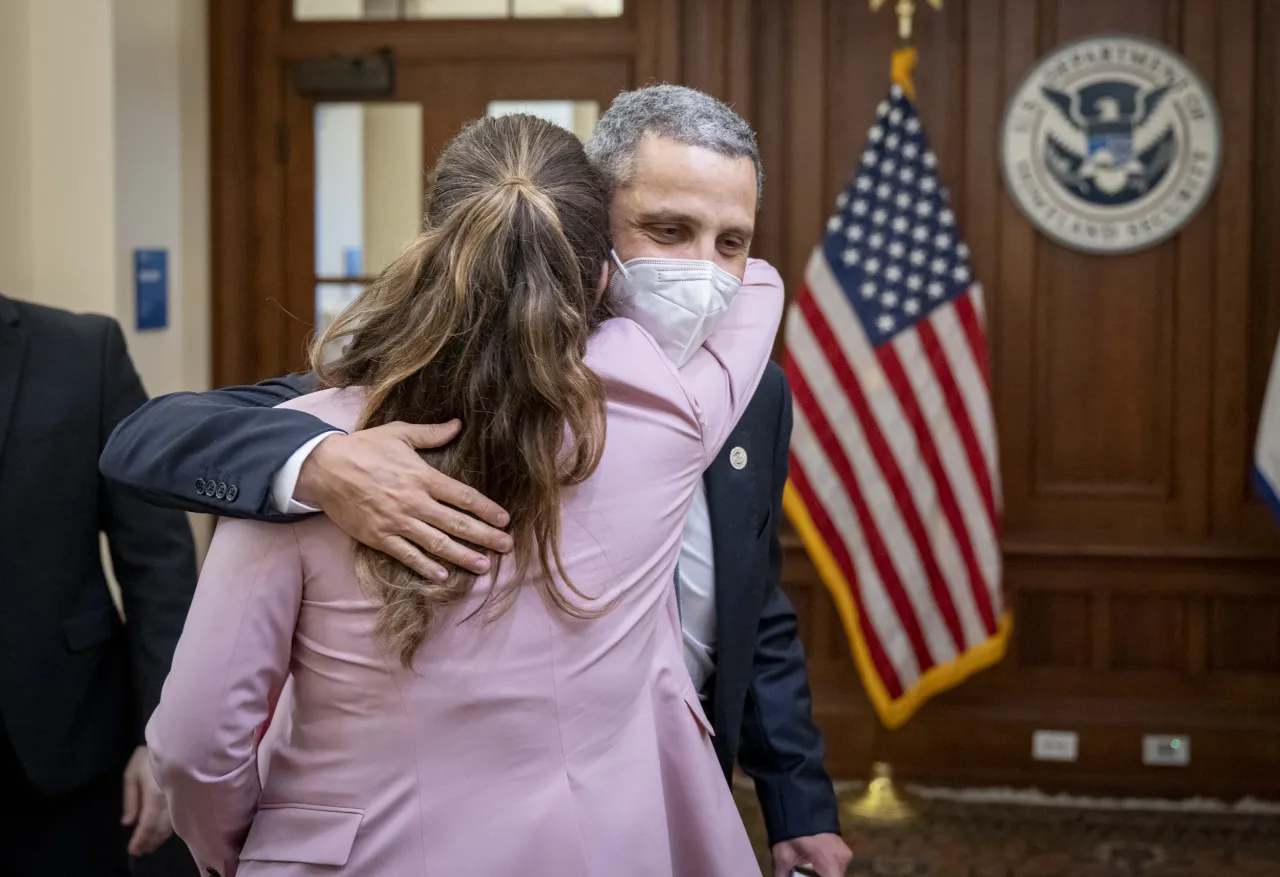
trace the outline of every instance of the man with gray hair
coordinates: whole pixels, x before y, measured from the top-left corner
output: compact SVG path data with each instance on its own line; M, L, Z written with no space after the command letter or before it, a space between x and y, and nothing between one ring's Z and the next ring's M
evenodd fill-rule
M776 874L788 875L796 864L811 864L822 877L842 876L851 857L839 834L837 806L823 763L823 739L812 721L807 675L794 612L779 584L782 551L778 535L783 487L787 479L791 425L791 396L783 371L771 362L745 414L705 475L686 520L678 570L685 662L713 720L716 751L728 777L735 760L754 778L773 849ZM745 274L764 177L753 129L732 109L707 94L681 86L659 85L619 94L586 144L587 154L602 171L610 190L610 220L623 302L645 302L646 287L628 289L627 266L652 258L712 264L741 279ZM662 317L638 307L631 314L661 342L670 340ZM707 336L713 316L706 318L693 338L680 337L666 351L674 359Z
M706 474L686 522L676 581L687 666L713 720L715 749L728 779L736 762L755 779L779 877L804 864L823 877L842 876L852 855L839 836L837 801L823 766L824 744L811 716L810 694L795 614L779 583L782 555L778 535L791 425L791 396L781 369L771 363L745 414ZM300 411L270 408L314 388L313 376L292 376L249 387L162 397L120 425L101 460L106 476L139 487L159 503L227 516L279 521L321 509L351 537L403 560L426 577L440 573L439 559L484 573L489 560L464 543L507 552L506 513L489 500L431 468L415 452L451 441L460 426L391 424L346 435ZM619 94L585 147L607 180L616 271L612 280L619 297L676 362L699 345L717 316L714 288L700 289L692 322L645 309L643 302L663 301L660 273L644 270L656 260L709 269L698 275L745 277L763 178L754 131L727 106L706 94L680 86L658 85Z

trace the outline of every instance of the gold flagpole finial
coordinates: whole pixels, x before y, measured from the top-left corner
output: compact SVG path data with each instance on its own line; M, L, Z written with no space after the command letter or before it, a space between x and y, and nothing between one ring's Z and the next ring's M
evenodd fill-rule
M916 5L914 0L897 0L894 9L899 21L899 35L901 40L906 41L912 39L913 22ZM885 4L886 0L870 0L870 8L872 12L877 12ZM936 10L941 10L943 0L928 0L929 4Z

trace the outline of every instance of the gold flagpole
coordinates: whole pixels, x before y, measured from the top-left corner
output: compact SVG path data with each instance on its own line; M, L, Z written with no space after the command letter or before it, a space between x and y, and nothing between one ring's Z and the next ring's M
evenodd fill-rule
M894 785L891 765L883 760L872 763L871 776L865 792L845 805L845 814L853 820L883 824L897 824L908 823L916 819L920 808L907 799ZM911 76L916 60L916 51L910 44L913 32L913 22L916 6L914 0L897 0L894 9L898 19L898 29L901 45L893 54L891 61L892 82L902 88L908 98L915 100L914 88ZM873 740L873 752L882 748L876 744L882 739L883 725L876 728ZM879 11L887 0L870 0L870 9L873 13ZM935 10L941 10L943 0L927 0Z

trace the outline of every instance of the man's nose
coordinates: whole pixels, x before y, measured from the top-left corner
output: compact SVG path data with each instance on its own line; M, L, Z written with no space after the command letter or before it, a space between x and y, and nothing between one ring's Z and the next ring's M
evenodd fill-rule
M717 262L718 251L716 245L716 240L714 236L698 237L690 243L689 252L684 258L713 262Z

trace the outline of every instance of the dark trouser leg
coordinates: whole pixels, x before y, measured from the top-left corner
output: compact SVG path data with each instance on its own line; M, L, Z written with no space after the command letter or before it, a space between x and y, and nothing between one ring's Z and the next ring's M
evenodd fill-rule
M129 877L127 849L130 830L120 824L122 808L122 779L120 775L104 777L69 793L51 798L43 796L32 786L21 768L5 734L0 729L0 783L6 803L6 817L0 821L0 873L14 877Z
M31 802L30 815L21 819L27 825L22 837L15 837L9 848L17 866L15 877L124 877L130 874L127 852L130 830L120 824L122 801L122 780L117 777L107 777L63 796ZM13 802L21 807L21 798Z

